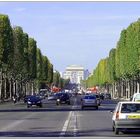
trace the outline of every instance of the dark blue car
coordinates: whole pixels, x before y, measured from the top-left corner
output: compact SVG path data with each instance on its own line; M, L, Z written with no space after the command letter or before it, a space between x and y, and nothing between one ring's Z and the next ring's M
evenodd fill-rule
M29 97L28 96L27 105L28 108L32 106L32 105L36 105L37 106L42 107L42 101L41 100L38 96L32 95Z
M26 95L24 98L24 103L27 103L28 99L31 95Z

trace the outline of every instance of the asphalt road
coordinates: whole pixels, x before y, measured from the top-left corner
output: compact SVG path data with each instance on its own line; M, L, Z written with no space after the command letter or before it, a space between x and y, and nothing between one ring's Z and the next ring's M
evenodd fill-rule
M10 103L0 104L0 137L56 137L63 137L75 137L79 138L83 137L104 138L130 137L140 137L140 134L136 133L131 133L129 132L125 134L121 133L120 135L116 136L112 131L112 124L111 119L112 115L109 111L114 109L117 102L115 101L110 100L106 100L102 102L100 108L99 106L99 110L95 110L94 108L86 108L83 110L81 110L80 102L81 104L80 96L76 97L74 97L70 100L72 100L71 105L65 105L65 104L58 106L56 106L55 102L44 100L43 101L43 108L36 107L34 106L31 108L27 108L26 103L25 105L22 101L16 104Z

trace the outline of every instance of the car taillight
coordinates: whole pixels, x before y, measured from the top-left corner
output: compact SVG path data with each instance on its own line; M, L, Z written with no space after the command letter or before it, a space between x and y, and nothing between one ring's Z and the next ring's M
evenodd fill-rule
M116 119L119 119L119 112L117 112L116 115Z

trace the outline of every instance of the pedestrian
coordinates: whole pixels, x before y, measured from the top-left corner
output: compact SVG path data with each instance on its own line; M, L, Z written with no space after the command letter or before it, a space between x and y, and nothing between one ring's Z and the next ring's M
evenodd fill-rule
M16 101L17 103L17 98L15 94L12 98L15 105Z

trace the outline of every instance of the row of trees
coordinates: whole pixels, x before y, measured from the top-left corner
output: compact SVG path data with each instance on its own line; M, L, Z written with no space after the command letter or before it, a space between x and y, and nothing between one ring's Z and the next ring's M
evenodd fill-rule
M54 71L53 78L53 85L62 89L63 88L68 84L69 84L70 80L71 79L63 79L58 71Z
M130 26L126 29L122 30L119 41L118 40L116 48L111 49L109 53L109 56L104 59L101 59L98 64L92 75L90 76L86 82L86 86L89 87L94 86L98 86L104 88L105 88L110 92L111 92L114 97L123 97L128 98L133 95L134 92L139 92L140 76L140 20L137 21L129 25Z
M37 41L32 38L30 38L28 34L24 32L22 28L18 26L16 26L12 28L10 22L9 17L6 15L2 15L1 13L0 18L0 99L9 98L10 98L14 95L17 95L22 96L26 94L32 93L36 91L44 84L44 87L46 84L50 85L53 81L53 66L50 62L48 58L42 54L39 48L37 48Z

